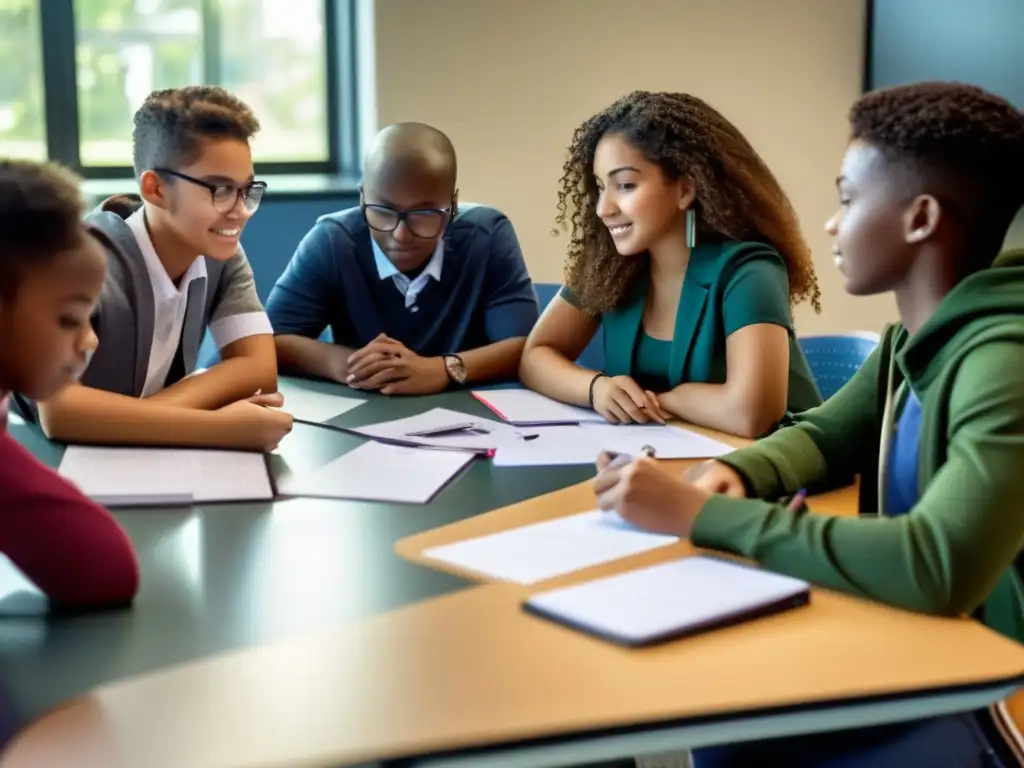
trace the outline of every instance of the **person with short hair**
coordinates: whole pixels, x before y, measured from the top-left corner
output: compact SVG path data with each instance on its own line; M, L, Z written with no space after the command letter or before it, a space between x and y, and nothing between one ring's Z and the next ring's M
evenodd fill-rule
M48 437L68 442L188 446L272 450L291 429L291 416L264 406L281 406L282 398L277 393L277 364L271 328L256 290L252 271L239 240L246 223L259 207L266 185L254 178L250 141L260 125L247 106L220 87L190 86L152 92L134 116L133 163L140 190L139 198L119 196L109 200L86 218L87 226L106 248L108 259L107 283L93 321L100 343L80 382L39 405L40 420ZM208 328L220 349L221 363L196 373L198 350Z
M538 303L512 223L499 211L486 205L459 205L456 152L446 134L423 123L400 123L383 128L366 154L359 206L322 217L302 241L267 301L281 368L347 384L354 389L378 391L386 395L420 395L440 392L448 387L515 379L525 339L538 318ZM319 340L328 327L333 340Z

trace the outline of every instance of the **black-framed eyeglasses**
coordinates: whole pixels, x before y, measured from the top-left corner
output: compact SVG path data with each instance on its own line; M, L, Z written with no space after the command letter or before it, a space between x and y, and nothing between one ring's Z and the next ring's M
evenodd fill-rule
M403 220L410 232L415 236L425 239L435 238L443 231L454 209L454 201L449 207L440 209L418 209L399 211L384 205L361 203L363 213L369 227L380 232L394 232Z
M249 213L253 213L258 209L264 193L267 188L267 183L262 181L253 181L242 187L232 184L217 184L193 177L171 169L163 168L153 168L154 173L171 176L205 188L210 192L214 208L220 213L227 213L234 209L241 198L244 206Z

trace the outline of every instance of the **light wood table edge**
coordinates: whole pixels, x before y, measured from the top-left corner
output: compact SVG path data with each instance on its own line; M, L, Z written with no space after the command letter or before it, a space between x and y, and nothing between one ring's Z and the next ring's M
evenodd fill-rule
M488 585L461 590L326 631L214 656L110 683L52 710L22 731L0 758L0 768L57 765L55 750L74 755L76 768L135 768L145 754L145 768L214 765L235 768L335 765L394 759L452 759L456 756L554 746L610 759L660 749L702 745L743 734L781 736L835 727L836 723L865 724L958 711L993 702L1024 683L1024 648L971 622L920 616L823 590L808 608L759 620L757 629L738 627L639 652L623 650L523 613L521 589ZM794 647L794 639L809 637L808 647L771 666L754 661ZM864 706L880 698L905 702L903 707ZM964 645L962 656L946 664L948 646ZM633 732L645 741L623 740L623 728Z
M566 734L561 738L535 743L493 745L480 750L468 750L408 759L408 764L416 768L558 768L567 764L580 765L645 755L701 748L734 741L740 732L747 741L789 737L937 717L984 708L1024 690L1023 676L982 682L963 690L905 692L901 695L876 701L837 702L818 706L815 702L803 707L766 714L740 713L693 723L656 723L623 732L612 731Z

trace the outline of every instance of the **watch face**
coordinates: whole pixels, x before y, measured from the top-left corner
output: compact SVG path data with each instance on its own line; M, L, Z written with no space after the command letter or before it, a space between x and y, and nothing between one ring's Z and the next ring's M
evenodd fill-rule
M466 374L465 368L460 358L453 355L445 358L446 367L453 380L460 384L465 382Z

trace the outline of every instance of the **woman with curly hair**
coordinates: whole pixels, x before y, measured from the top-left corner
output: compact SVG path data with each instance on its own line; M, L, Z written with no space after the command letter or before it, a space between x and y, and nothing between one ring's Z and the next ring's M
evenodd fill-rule
M645 423L673 417L740 436L755 437L772 429L789 411L804 411L822 402L794 333L790 304L809 299L817 310L819 294L810 254L789 201L769 169L738 129L706 103L692 95L635 91L583 123L574 134L561 181L558 222L572 226L564 286L528 338L519 373L526 386L561 401L591 407L612 423ZM604 328L605 371L590 371L574 363L602 324Z

